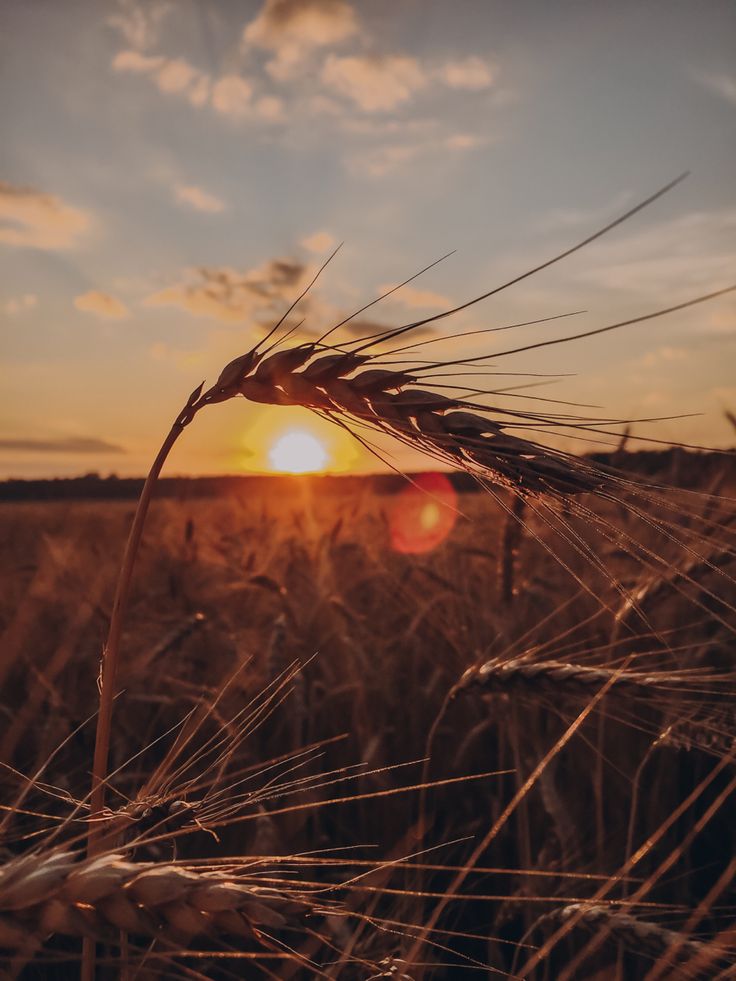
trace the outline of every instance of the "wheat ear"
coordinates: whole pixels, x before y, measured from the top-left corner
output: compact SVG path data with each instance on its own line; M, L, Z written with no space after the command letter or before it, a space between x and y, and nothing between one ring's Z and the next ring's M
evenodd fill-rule
M272 929L296 924L317 908L306 895L293 894L244 882L239 876L216 872L203 873L173 864L128 862L122 855L108 853L80 862L72 852L58 851L46 854L31 854L9 862L0 871L0 948L17 949L43 942L51 933L96 940L115 939L121 929L133 935L164 939L180 944L200 935L258 938L259 928Z
M576 924L591 931L605 928L614 940L621 942L626 949L656 959L666 954L675 956L677 960L686 960L701 955L707 948L706 944L688 939L676 932L649 921L644 921L609 906L575 903L554 910L537 922L538 926L544 921L564 922L575 917Z
M610 684L610 691L645 696L655 690L687 691L686 685L692 685L692 680L678 674L665 672L647 673L553 661L530 661L519 657L508 660L492 659L480 665L472 666L466 670L455 687L455 693L474 688L498 692L517 690L529 691L558 697L564 694L583 696L594 694L606 684Z

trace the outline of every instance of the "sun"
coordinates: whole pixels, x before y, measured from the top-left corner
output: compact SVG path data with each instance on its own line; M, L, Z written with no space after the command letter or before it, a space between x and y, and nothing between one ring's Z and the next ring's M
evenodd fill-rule
M324 444L313 434L303 430L290 430L279 437L269 449L268 457L272 470L279 472L298 474L316 472L324 470L328 462L328 453Z

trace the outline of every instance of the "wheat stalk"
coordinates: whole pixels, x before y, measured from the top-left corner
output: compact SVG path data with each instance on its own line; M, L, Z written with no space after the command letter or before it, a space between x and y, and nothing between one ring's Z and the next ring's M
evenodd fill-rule
M329 908L324 904L316 905L307 894L288 892L252 884L242 875L200 871L174 864L129 862L120 854L107 853L81 862L73 852L57 851L49 853L31 854L8 862L0 871L0 948L15 949L42 942L52 933L95 940L114 939L120 930L139 936L165 939L180 944L200 935L258 938L259 930L298 925L302 917Z

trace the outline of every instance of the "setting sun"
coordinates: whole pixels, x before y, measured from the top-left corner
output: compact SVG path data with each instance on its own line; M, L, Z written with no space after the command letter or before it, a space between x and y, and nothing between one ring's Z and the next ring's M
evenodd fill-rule
M305 431L293 430L284 434L277 439L269 450L269 461L272 469L276 471L296 474L314 472L323 470L328 462L328 454L325 445L314 435Z

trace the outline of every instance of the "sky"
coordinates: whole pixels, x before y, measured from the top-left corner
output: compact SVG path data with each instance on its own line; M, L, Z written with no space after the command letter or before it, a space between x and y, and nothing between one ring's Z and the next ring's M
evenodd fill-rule
M0 477L40 477L96 473L143 474L188 392L262 337L338 243L344 243L302 308L305 337L313 336L447 252L455 254L364 315L351 334L428 317L503 282L584 238L685 170L691 175L656 203L583 251L437 326L434 353L443 358L468 357L598 327L736 283L736 5L692 2L495 2L491 0L265 0L4 0L0 6L0 116L0 315L4 377L0 407ZM687 414L687 419L635 424L633 434L714 446L733 446L736 436L723 410L736 411L736 300L732 294L683 312L586 340L509 357L496 370L565 374L529 395L595 404L603 415L634 419ZM344 433L293 409L251 405L240 398L202 412L175 448L166 472L190 475L269 470L275 442L299 429L325 443L332 470L375 469L381 466ZM448 336L580 310L576 317L498 335ZM516 407L540 406L517 392L504 396ZM392 459L400 466L412 465L401 448Z

